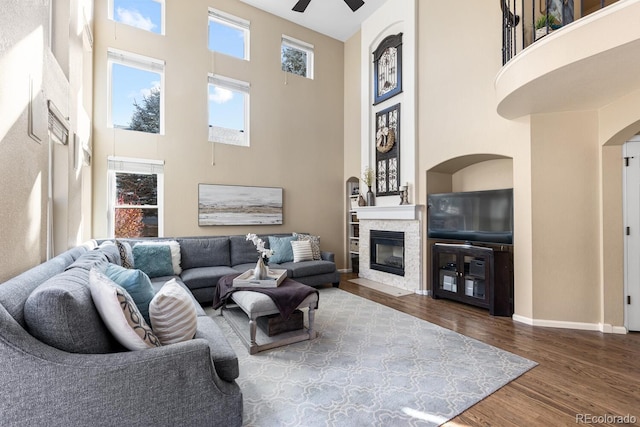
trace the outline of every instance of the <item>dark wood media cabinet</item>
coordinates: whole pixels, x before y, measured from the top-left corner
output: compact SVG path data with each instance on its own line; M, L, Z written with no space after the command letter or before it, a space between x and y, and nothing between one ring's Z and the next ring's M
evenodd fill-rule
M500 316L513 316L513 247L509 245L474 244L459 242L439 242L432 245L432 297L450 299L488 309L491 315Z

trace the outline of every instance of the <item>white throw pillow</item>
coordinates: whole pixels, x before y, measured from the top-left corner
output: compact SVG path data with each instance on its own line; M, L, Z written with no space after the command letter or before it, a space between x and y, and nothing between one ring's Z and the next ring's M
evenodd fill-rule
M197 327L197 313L191 295L181 286L177 283L175 279L171 279L163 285L151 301L149 307L149 311L151 323L153 330L163 345L171 344L189 340L194 337Z
M297 241L292 241L291 243L294 257L293 262L309 261L313 260L313 254L311 244L308 240L301 240Z
M89 286L93 301L103 321L113 336L126 348L130 350L141 350L161 346L160 341L145 321L133 300L126 290L118 285L97 269L92 267L89 274Z
M180 246L178 242L174 240L167 241L145 241L136 243L136 245L169 245L171 253L171 258L173 270L175 275L179 275L182 271L181 264L181 257Z

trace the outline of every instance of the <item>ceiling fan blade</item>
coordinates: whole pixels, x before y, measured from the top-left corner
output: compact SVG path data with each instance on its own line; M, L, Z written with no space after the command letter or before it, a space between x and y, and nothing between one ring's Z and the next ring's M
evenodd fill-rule
M345 2L352 10L354 12L364 5L364 1L362 0L344 0Z
M311 0L299 0L292 9L292 10L297 12L301 12L301 13L305 11Z

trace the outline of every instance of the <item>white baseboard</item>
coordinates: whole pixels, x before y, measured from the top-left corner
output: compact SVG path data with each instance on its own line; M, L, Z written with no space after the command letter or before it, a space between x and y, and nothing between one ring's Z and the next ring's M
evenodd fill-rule
M539 319L535 319L515 314L512 317L514 321L534 326L580 330L597 331L607 333L626 334L627 332L626 328L622 326L613 326L609 324L562 321Z
M340 273L351 273L352 271L352 269L338 269L336 270Z
M416 291L415 289L415 293L419 295L428 296L432 293L428 290L417 289Z

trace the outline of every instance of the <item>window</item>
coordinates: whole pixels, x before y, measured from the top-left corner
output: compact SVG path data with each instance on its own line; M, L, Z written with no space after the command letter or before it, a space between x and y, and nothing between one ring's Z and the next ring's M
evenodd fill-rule
M163 161L112 157L108 157L109 211L108 231L109 235L117 238L134 237L159 237L163 235Z
M314 54L314 49L313 45L304 42L284 35L282 37L281 54L282 71L296 74L313 80Z
M209 141L242 146L249 146L249 83L240 81L217 75L210 75L208 88L209 120Z
M250 25L249 21L236 17L214 9L209 9L209 25L208 44L209 50L221 53L245 60L249 60L249 29Z
M111 127L151 133L164 133L163 118L163 103L162 95L164 75L164 61L150 58L135 54L109 49L108 54L109 80L111 90L109 100L110 104L108 122Z
M151 32L159 34L164 34L165 8L164 0L111 0L111 7L109 7L109 19Z

